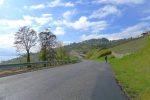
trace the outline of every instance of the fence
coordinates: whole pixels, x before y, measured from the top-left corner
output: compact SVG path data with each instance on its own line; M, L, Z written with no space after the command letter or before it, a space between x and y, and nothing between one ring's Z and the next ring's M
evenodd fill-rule
M41 68L47 66L48 67L53 66L62 65L66 64L79 62L79 60L56 60L54 61L46 61L34 62L26 63L12 64L2 64L0 65L0 69L1 71L6 70L19 69L23 69L28 67L26 66L31 66L30 69L34 69Z

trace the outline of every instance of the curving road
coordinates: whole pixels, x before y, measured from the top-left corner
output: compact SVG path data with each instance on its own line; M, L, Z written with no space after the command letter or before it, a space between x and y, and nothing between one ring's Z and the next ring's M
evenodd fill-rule
M105 64L105 62L84 60L86 61L84 61L76 64L67 65L59 67L31 72L0 78L0 100L127 100L126 96L124 95L113 77L112 72L109 65Z

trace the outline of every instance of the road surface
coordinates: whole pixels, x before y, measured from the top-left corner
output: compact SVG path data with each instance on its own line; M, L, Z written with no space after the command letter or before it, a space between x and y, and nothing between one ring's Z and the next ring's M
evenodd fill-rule
M74 64L66 65L59 67L31 72L15 75L0 78L0 100L127 100L126 96L123 93L115 81L113 77L112 72L109 65L108 65L104 63L106 62L85 60L85 61L78 63Z

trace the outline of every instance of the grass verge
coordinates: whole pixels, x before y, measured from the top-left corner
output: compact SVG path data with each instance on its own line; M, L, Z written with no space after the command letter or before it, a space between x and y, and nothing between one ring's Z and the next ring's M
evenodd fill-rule
M130 97L131 99L140 100L150 100L150 42L149 45L148 45L142 49L133 54L126 56L120 59L115 59L110 62L114 71L115 71L116 77L117 78L119 82Z

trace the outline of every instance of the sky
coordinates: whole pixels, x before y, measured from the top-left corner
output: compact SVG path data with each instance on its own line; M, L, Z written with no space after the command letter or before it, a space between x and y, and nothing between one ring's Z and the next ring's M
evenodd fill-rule
M134 37L139 36L143 32L150 30L150 0L0 0L0 59L7 59L11 56L17 56L16 51L14 47L14 35L17 31L19 27L28 25L35 29L38 32L42 31L45 28L50 27L51 31L56 35L58 40L66 44L74 42L78 42L90 39L96 38L102 38L104 37L113 40L124 38ZM33 50L34 52L34 47Z

